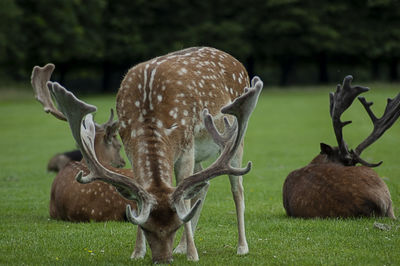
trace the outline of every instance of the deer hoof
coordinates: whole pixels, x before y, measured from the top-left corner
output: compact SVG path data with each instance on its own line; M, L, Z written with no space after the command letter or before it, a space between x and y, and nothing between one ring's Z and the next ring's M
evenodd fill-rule
M173 253L178 254L186 254L187 252L187 250L186 245L182 245L180 244L174 249Z
M190 261L196 262L200 260L199 259L197 252L194 253L196 254L191 255L187 255L187 259Z
M134 260L139 259L143 259L145 255L146 252L138 251L134 250L134 251L131 256L131 259L136 259Z
M249 253L249 249L247 245L243 246L239 246L237 250L237 254L240 255L245 255Z

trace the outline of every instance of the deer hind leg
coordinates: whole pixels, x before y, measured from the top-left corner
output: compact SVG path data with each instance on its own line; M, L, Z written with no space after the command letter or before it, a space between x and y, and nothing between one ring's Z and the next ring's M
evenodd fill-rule
M146 253L146 240L143 231L140 227L141 226L137 226L137 233L134 251L133 252L131 256L131 259L143 259Z
M178 160L175 164L175 169L176 183L178 184L185 178L192 175L194 170L194 148L193 146L185 152ZM194 241L194 234L192 229L191 222L189 222L184 224L184 236L186 240L180 245L175 248L174 253L180 254L184 254L186 253L188 260L194 261L198 261L198 255L196 247ZM186 200L186 206L189 210L191 205L190 200Z
M193 235L196 230L198 222L207 192L208 192L209 185L207 185L192 199L191 200L191 206L192 206L198 201L196 200L202 199L201 204L198 208L198 210L194 216L191 220L191 224ZM177 253L186 253L186 234L183 234L182 236L179 244L176 248L174 252ZM194 173L196 173L202 170L202 168L201 163L196 163L194 169Z
M237 254L242 255L247 254L249 251L245 233L244 211L245 211L244 195L244 191L242 181L242 176L237 176L229 175L230 185L231 183L231 189L236 209L237 220L238 228L238 243ZM243 142L238 150L236 155L232 161L232 166L237 167L241 167L243 151Z

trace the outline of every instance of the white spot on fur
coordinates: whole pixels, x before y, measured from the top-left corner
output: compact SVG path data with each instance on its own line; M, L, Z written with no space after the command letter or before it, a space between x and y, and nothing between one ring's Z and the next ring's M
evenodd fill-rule
M187 73L188 72L186 68L181 68L178 72L178 74L182 76L183 75Z

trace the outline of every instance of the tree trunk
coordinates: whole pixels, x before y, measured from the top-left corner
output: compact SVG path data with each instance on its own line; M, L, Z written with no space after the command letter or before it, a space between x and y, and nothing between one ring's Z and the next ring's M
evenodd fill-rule
M390 81L397 81L399 80L398 73L398 63L399 59L396 57L392 57L389 63L389 77Z
M110 61L104 60L103 65L102 83L101 93L102 92L106 92L110 89L110 85L111 69L112 69Z
M290 57L283 59L280 63L281 73L280 82L280 86L284 86L288 85L289 78L293 71L294 61L292 57Z
M318 59L318 82L321 83L327 83L329 82L328 71L327 60L327 56L325 52L320 52L317 57Z
M254 76L255 60L253 55L249 55L246 59L246 68L248 72L248 74L250 78Z
M380 67L379 60L375 58L373 59L371 59L371 76L373 80L379 80L380 78Z

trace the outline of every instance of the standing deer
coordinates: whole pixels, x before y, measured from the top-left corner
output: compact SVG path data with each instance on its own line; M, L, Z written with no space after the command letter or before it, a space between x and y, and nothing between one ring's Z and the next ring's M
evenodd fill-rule
M175 252L186 252L188 260L197 261L198 255L194 242L193 233L208 186L208 180L224 174L228 174L237 211L239 235L238 254L246 254L248 250L244 227L244 203L242 181L242 176L250 171L251 163L245 168L240 168L243 151L243 139L249 118L256 104L263 85L259 78L254 78L250 89L248 76L242 64L231 56L219 50L204 47L202 48L191 48L162 56L140 64L130 69L122 82L117 98L117 111L121 127L119 132L133 169L134 180L120 173L107 169L97 160L93 145L94 127L89 114L97 109L77 99L69 92L57 83L47 82L60 108L68 119L73 134L90 169L90 174L85 176L81 172L77 177L78 181L84 183L100 180L114 185L125 198L138 202L138 212L127 206L128 219L138 227L136 244L131 258L143 258L146 252L145 239L149 243L153 262L172 262L172 247L176 232L184 223L184 236ZM203 171L200 163L220 151L220 155L215 162ZM175 173L177 187L173 187L173 174ZM230 121L221 114L231 114ZM225 126L223 135L218 131ZM195 199L191 205L189 199ZM86 117L81 127L81 120Z
M133 202L125 199L112 186L102 182L96 181L89 185L84 185L79 183L75 180L75 176L81 171L85 173L89 173L88 167L84 161L73 161L66 164L57 175L53 182L51 190L50 207L50 217L68 221L80 222L94 220L94 221L125 220L126 216L125 214L126 204L137 205ZM95 148L98 159L105 166L116 171L123 171L129 177L133 176L130 170L115 169L112 167L123 167L125 163L120 154L121 145L116 136L118 129L118 122L113 121L113 110L108 121L102 125L96 125ZM48 82L54 69L54 65L49 64L42 68L35 67L32 72L31 81L35 94L37 100L42 103L46 112L53 114L56 118L66 121L66 117L58 110L54 106L46 83Z
M284 182L283 191L283 204L288 216L309 218L318 217L324 218L335 217L386 216L395 219L389 190L386 185L378 175L371 167L379 166L382 162L375 164L369 163L360 158L362 151L374 142L389 128L393 125L400 115L400 93L393 99L389 99L384 114L378 119L369 107L374 103L366 101L364 97L358 97L373 122L374 128L371 134L354 150L349 150L347 145L343 138L342 128L352 121L341 122L340 118L343 113L353 102L358 95L369 90L369 88L358 86L351 86L352 76L346 76L341 87L338 84L336 93L330 93L330 112L337 141L339 146L334 148L321 142L321 153L312 160L309 165L290 173ZM357 162L363 166L356 166Z

